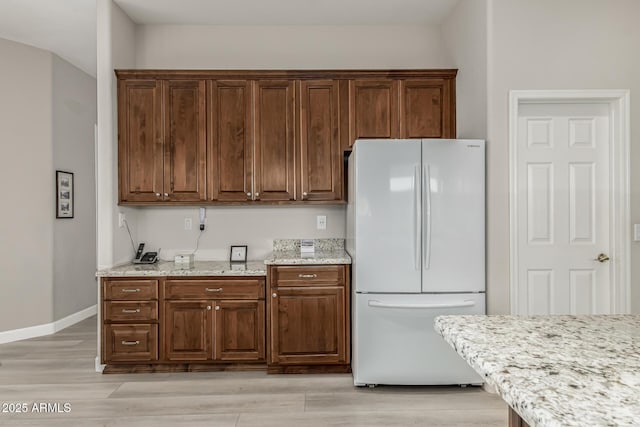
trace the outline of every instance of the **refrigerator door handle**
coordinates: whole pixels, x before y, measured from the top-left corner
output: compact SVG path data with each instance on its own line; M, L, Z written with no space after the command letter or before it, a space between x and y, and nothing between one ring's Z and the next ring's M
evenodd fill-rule
M390 303L382 303L376 300L368 300L368 307L381 308L390 308L413 309L437 309L454 308L471 307L475 305L475 302L472 300L467 300L457 303L433 304L412 304Z
M417 164L414 169L414 231L413 235L414 253L414 266L415 270L420 270L420 238L421 234L420 229L420 211L421 207L420 198L420 184L421 166Z
M424 241L423 248L424 257L423 268L428 270L430 267L431 235L431 199L430 176L430 165L425 164L423 170L423 190L424 194L423 213L423 221L426 223L423 228Z

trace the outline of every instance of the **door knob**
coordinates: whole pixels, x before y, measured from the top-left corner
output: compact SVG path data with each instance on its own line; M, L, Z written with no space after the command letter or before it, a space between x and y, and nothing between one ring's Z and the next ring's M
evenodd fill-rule
M601 263L603 263L610 260L610 257L607 255L603 253L600 253L595 260Z

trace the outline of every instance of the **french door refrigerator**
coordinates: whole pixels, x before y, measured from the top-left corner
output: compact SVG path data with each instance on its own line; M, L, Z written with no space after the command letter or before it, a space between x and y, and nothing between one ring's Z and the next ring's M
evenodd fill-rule
M395 384L412 385L460 384L478 384L484 381L434 330L434 317L447 314L485 314L485 143L480 140L415 139L411 140L356 140L348 163L347 250L352 257L352 320L352 368L355 385Z

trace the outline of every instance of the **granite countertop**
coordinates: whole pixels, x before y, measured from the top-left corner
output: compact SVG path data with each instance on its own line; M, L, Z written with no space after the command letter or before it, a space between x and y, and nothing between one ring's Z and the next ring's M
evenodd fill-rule
M268 265L316 264L351 264L351 259L344 249L336 249L338 250L326 251L320 251L316 250L313 254L301 254L299 250L283 251L273 251L263 262Z
M155 264L134 264L130 263L108 269L101 270L96 273L97 277L121 277L144 276L266 276L266 267L264 261L249 261L246 263L231 263L228 261L196 261L192 267L188 268L178 266L172 261L161 261Z
M477 372L484 376L488 383L494 385L501 396L531 427L544 426L615 426L640 424L640 315L540 316L529 317L507 316L441 316L435 319L435 329Z

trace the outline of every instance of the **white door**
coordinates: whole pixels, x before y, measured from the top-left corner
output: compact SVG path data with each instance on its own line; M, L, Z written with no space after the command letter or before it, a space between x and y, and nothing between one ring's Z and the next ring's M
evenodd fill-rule
M355 160L354 203L355 218L353 219L356 261L353 266L353 283L356 292L404 293L419 293L421 289L420 246L420 179L421 147L420 140L359 140L355 143L353 155Z
M607 259L611 253L610 219L610 105L606 103L533 103L520 105L518 117L516 195L516 231L517 302L518 314L606 314L612 311L611 262Z

